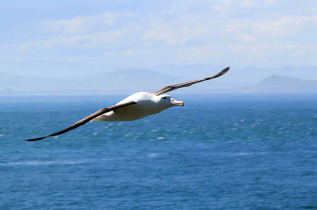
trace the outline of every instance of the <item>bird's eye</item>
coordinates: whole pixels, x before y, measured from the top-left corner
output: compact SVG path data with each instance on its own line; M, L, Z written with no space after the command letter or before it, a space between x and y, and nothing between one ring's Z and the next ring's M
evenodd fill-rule
M163 99L167 99L167 97L163 97Z

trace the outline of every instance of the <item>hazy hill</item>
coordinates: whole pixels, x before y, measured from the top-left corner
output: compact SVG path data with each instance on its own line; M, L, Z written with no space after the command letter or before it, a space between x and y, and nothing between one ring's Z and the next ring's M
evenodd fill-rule
M258 84L262 80L273 75L276 75L288 77L293 77L306 80L317 80L317 66L286 66L278 68L264 68L249 66L240 68L236 67L231 67L229 72L225 77L221 78L221 82L232 84L236 87L239 86L252 86ZM216 72L217 72L226 67L227 66L205 65L196 65L174 66L170 66L166 65L164 66L154 67L153 70L168 75L176 77L182 76L193 79L205 77ZM230 66L230 64L227 65Z
M304 80L291 77L277 76L269 76L271 77L266 78L261 81L255 86L251 87L248 91L253 92L313 92L317 93L317 81Z
M80 77L75 79L86 85L84 86L92 90L97 90L104 93L132 93L138 91L153 91L161 87L165 83L166 86L167 81L171 81L172 83L176 82L177 78L169 76L164 75L160 73L154 71L142 69L132 69L128 70L116 70L110 71L100 72L94 75L88 75L84 77Z
M0 73L0 95L27 94L113 94L121 93L128 94L138 91L153 91L161 88L165 86L202 78L215 74L220 71L223 67L207 65L189 65L185 66L166 66L156 67L152 70L144 69L122 69L103 71L94 71L85 75L79 73L66 76L59 74L54 76L39 76L18 74ZM310 81L302 78L309 78L312 80L317 80L317 67L286 67L278 69L268 69L251 67L237 68L232 67L226 75L218 79L202 83L188 88L177 90L177 93L200 93L223 92L317 92L316 81ZM297 76L289 76L293 74Z
M24 76L0 73L0 94L4 95L8 95L16 93L33 94L105 94L128 93L132 93L138 91L153 91L160 88L170 82L173 84L178 80L173 77L166 76L156 72L147 70L117 70L115 71L100 72L96 74L84 76L75 76L71 78L35 77L37 76Z

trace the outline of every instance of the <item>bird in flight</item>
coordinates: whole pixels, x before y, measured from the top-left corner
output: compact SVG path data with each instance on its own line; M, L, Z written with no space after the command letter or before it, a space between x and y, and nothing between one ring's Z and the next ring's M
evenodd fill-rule
M198 80L191 81L169 86L164 87L151 93L147 92L139 92L132 95L128 97L114 105L106 108L103 108L92 114L80 120L67 128L49 135L37 138L27 139L27 141L36 141L55 136L62 134L79 127L90 121L131 121L143 118L150 115L156 114L164 110L174 106L184 106L184 101L178 101L163 93L172 91L181 88L190 86L197 83L216 78L222 76L229 70L229 66L217 74L213 76Z

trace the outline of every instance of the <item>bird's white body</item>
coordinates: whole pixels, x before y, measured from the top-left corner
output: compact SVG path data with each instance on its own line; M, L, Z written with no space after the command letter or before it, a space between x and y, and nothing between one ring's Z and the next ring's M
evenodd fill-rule
M132 101L136 102L136 104L118 109L118 110L108 112L97 117L91 121L130 121L140 119L150 115L156 114L160 112L173 106L182 106L185 104L181 101L177 101L171 98L167 95L163 95L157 96L153 94L146 92L139 92L132 95L117 103L117 104L121 104L126 103Z

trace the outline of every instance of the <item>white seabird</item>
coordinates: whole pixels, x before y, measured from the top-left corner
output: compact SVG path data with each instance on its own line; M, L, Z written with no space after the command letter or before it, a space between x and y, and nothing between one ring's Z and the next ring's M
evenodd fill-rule
M186 87L190 86L194 84L219 77L226 73L229 69L229 66L217 74L213 76L198 80L191 81L165 87L159 90L155 91L151 93L145 92L139 92L132 95L119 102L115 105L105 108L101 109L94 113L80 120L69 127L65 129L49 135L37 138L29 139L26 141L36 141L44 139L50 137L62 134L81 126L90 121L131 121L143 118L150 115L156 114L164 110L174 106L184 106L184 102L175 100L168 95L162 95L162 94L179 88Z

